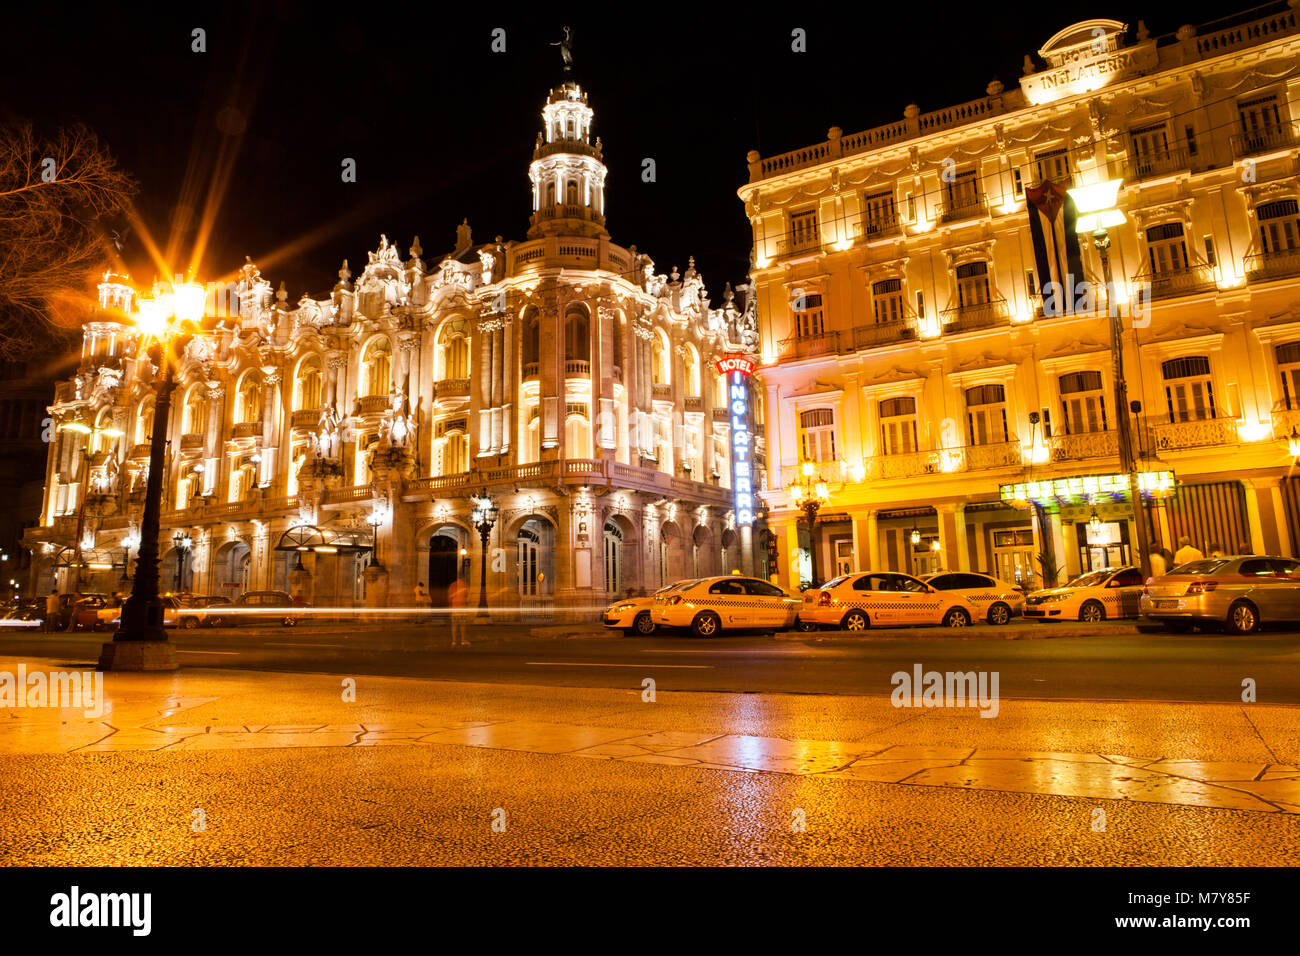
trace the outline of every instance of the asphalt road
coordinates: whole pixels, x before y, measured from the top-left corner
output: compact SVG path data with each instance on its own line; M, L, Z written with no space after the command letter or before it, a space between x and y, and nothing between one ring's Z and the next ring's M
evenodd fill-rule
M451 648L445 627L403 625L349 627L322 623L294 628L260 627L173 632L182 667L416 677L462 681L576 687L637 687L648 676L663 690L889 696L892 674L922 665L924 670L998 671L1004 698L1239 702L1245 678L1254 680L1259 702L1300 705L1300 633L1273 631L1242 638L1220 634L1151 634L1008 641L953 639L938 629L918 630L914 639L782 640L758 636L732 636L704 642L674 635L639 638L615 636L565 640L529 638L527 628L498 625L470 629L471 648ZM58 660L81 668L94 661L107 634L44 635L16 632L0 635L0 654Z

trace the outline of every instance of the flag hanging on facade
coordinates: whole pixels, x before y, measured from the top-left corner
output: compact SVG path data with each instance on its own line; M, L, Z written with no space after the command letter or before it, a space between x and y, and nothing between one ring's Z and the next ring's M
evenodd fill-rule
M1076 298L1075 285L1083 279L1079 242L1075 230L1077 210L1064 185L1047 181L1036 187L1026 189L1027 209L1045 315L1059 315L1072 312Z

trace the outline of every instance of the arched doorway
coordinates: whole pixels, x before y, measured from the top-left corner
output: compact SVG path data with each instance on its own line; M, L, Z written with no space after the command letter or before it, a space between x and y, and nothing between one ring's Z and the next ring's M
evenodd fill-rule
M681 531L675 523L668 521L663 524L660 536L660 586L684 579L688 568L686 543Z
M612 600L622 594L624 589L623 544L623 532L612 520L604 525L604 587L606 595Z
M460 546L459 540L446 531L441 531L431 536L429 548L428 588L432 605L436 607L447 607L449 599L448 594L450 586L454 583L459 573Z
M704 577L718 573L716 569L717 555L714 548L712 534L708 526L698 525L693 532L693 574L698 577Z
M528 518L520 528L516 537L516 564L517 590L522 605L544 603L554 591L554 527L548 522L539 518Z
M241 541L228 541L217 549L213 562L213 574L214 594L234 600L249 588L249 578L251 555L248 545Z

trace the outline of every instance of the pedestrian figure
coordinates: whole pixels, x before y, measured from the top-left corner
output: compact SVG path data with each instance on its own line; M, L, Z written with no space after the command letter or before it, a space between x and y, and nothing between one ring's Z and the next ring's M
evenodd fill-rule
M420 608L428 607L430 603L429 593L425 586L424 582L418 582L415 588L415 602Z
M1159 577L1165 574L1168 569L1168 563L1164 555L1163 549L1155 547L1150 549L1149 556L1152 574L1155 577Z
M458 575L448 589L448 605L451 611L452 642L450 646L470 646L466 636L468 627L467 610L468 587Z
M59 608L59 597L57 589L52 589L46 599L45 606L44 630L48 632L54 632L57 628L57 619Z
M1189 536L1183 535L1179 541L1180 547L1174 556L1174 566L1180 566L1195 561L1204 560L1204 554L1198 549L1193 546Z
M1216 542L1213 542L1209 544L1210 557L1216 559L1224 557L1222 545Z

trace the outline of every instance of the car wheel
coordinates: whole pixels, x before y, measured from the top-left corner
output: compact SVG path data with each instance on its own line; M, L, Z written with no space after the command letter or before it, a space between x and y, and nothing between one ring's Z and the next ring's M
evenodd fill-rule
M999 625L1005 625L1009 622L1011 615L1011 611L1009 606L1002 602L998 602L991 607L988 614L988 620L990 624Z
M657 626L651 617L650 613L644 611L637 614L633 622L631 632L641 636L647 636L652 634L656 631Z
M691 623L691 633L697 637L712 637L718 634L721 628L721 622L719 617L715 612L705 611L697 615Z
M195 617L186 617L182 619L182 628L188 630L198 628L200 621Z
M1083 622L1093 623L1104 621L1106 617L1106 613L1103 606L1100 602L1093 600L1089 600L1082 605L1079 614L1079 620Z
M848 631L864 631L871 625L868 616L862 611L858 609L853 609L846 614L842 621L842 629Z
M1259 625L1259 621L1257 609L1249 600L1238 600L1230 606L1227 617L1227 625L1232 632L1238 634L1246 634L1255 631Z
M806 622L796 617L794 625L794 629L799 632L807 633L817 630L817 624L810 622Z
M970 615L963 609L958 607L953 607L945 614L942 622L945 627L967 627L971 622Z

